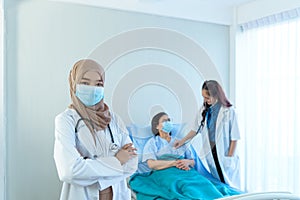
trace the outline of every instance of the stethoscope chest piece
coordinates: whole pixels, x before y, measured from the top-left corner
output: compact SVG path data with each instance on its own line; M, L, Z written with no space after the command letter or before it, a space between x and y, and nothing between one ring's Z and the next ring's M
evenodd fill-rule
M110 132L111 142L109 147L109 151L110 150L114 152L117 152L119 150L119 146L115 143L111 128L110 129L110 125L108 123L109 134ZM75 128L75 134L78 139L78 135L77 135L79 123L80 121L84 121L90 123L93 128L94 126L91 120L86 118L80 118L77 122ZM94 159L98 158L97 157L95 154Z
M117 144L113 143L111 143L109 149L114 152L118 151L119 147Z

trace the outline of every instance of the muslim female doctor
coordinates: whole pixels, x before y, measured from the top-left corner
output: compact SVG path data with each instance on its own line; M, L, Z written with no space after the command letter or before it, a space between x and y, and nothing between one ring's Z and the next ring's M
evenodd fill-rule
M123 123L109 108L104 102L104 85L105 79L104 70L95 60L84 59L75 63L69 75L70 92L72 103L65 111L56 116L55 121L55 133L54 158L59 177L63 183L60 200L112 200L125 200L130 199L131 194L127 186L126 178L133 174L137 168L137 157L134 148Z
M238 154L236 150L237 146L237 142L240 138L240 134L237 121L236 113L232 105L226 97L222 88L218 82L214 80L204 81L202 88L202 95L204 99L203 105L197 115L192 129L185 137L180 140L175 142L174 146L177 148L185 143L199 133L201 138L202 145L201 143L200 157L207 162L210 171L214 177L227 184L233 187L240 189L240 163Z

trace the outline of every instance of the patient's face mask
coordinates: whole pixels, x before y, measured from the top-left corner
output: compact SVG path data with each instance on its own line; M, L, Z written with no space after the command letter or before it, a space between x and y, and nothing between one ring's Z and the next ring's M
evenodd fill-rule
M169 121L164 121L162 125L162 131L167 132L165 133L170 133L172 131L173 127L173 123L172 123Z
M104 89L103 87L86 85L81 84L77 84L76 87L76 94L75 94L84 105L89 106L87 107L93 106L100 102L103 99L104 95Z

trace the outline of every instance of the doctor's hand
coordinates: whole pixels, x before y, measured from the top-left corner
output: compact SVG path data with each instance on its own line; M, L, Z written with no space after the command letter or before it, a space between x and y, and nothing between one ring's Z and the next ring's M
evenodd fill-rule
M128 161L128 160L137 155L135 151L136 150L133 146L132 148L132 144L130 145L131 144L127 144L125 145L116 153L115 157L120 161L121 165L122 165Z
M121 148L130 152L134 152L136 156L137 154L135 152L137 149L133 147L133 144L131 143L127 143L129 144L126 144Z
M182 140L175 140L174 145L175 148L178 148L184 144L184 141Z

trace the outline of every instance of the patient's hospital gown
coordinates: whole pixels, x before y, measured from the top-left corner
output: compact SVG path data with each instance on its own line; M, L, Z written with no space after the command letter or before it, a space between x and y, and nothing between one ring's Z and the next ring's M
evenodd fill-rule
M159 170L154 170L149 173L135 174L130 181L130 186L133 191L136 192L138 200L163 199L202 199L206 200L219 198L236 194L240 194L240 192L220 182L210 181L193 168L189 170L182 170L175 167L170 167L170 168ZM159 160L189 159L193 158L192 148L184 145L177 149L173 147L174 140L173 137L169 143L161 137L157 136L149 139L144 148L142 161L146 162L148 159Z
M178 158L183 157L186 159L195 159L192 155L191 150L187 145L183 145L179 148L175 148L173 144L174 144L175 139L171 137L171 141L169 142L159 136L158 136L151 138L146 144L144 148L143 153L142 161L144 162L150 159L156 160L162 157L163 156L172 155L173 158L174 156Z

